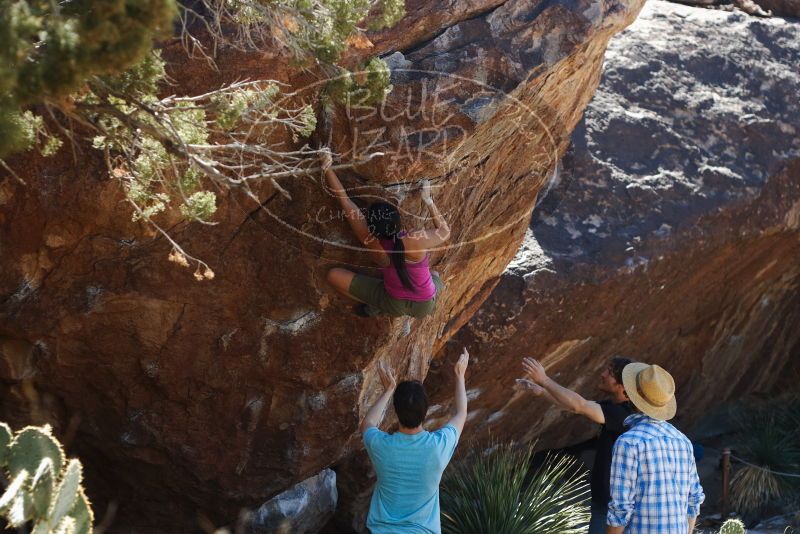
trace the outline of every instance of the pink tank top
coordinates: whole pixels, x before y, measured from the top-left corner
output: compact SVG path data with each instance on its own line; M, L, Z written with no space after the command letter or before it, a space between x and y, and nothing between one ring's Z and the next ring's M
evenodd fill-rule
M414 291L407 289L403 284L393 264L382 268L384 284L387 293L391 298L415 301L428 301L436 295L436 287L433 282L429 266L429 255L426 251L424 258L418 262L414 263L407 261L405 263L409 278ZM380 239L381 246L390 254L390 261L394 245L392 240Z

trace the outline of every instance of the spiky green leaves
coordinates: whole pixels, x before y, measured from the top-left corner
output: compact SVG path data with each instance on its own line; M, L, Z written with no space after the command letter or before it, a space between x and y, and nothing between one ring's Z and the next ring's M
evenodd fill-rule
M800 483L790 477L783 477L778 473L793 473L800 470L800 409L800 397L795 393L782 396L765 403L754 402L739 416L737 454L750 464L742 466L735 471L731 481L731 502L734 509L743 514L755 514L762 511L765 507L784 502L790 502L800 494Z
M449 467L442 484L441 498L442 516L442 531L446 533L479 534L490 532L494 534L578 534L583 532L589 516L585 501L588 495L588 488L573 459L565 457L550 457L540 469L533 473L528 472L532 447L515 448L509 444L500 445L485 453L476 451L472 458Z
M90 534L94 517L89 503L81 487L82 467L78 460L70 460L64 469L64 456L60 444L52 435L49 427L27 427L13 437L7 425L0 424L0 441L7 439L8 475L12 480L0 499L0 511L10 526L19 527L32 520L33 534L49 534L59 532L74 534Z

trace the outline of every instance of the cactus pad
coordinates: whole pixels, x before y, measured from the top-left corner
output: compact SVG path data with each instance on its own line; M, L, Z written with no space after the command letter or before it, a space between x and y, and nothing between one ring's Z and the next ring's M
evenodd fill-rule
M9 426L4 423L0 423L0 466L5 466L8 453L8 449L11 442L13 438L11 430Z
M75 534L92 534L92 527L94 520L94 516L88 499L85 495L82 487L79 491L78 497L69 515L75 519Z
M28 520L32 518L32 500L29 494L23 491L19 491L14 497L10 507L6 514L6 518L10 527L15 528L20 527L25 524Z
M73 507L77 499L82 475L80 462L76 460L71 460L60 483L48 516L48 522L52 525L58 525Z
M5 459L0 465L6 480L12 480L0 497L0 525L4 523L13 528L20 527L32 534L92 534L93 515L90 503L81 487L82 477L82 466L79 460L73 458L67 462L60 444L52 434L49 426L37 427L27 427L14 435L5 423L0 423L0 459Z
M49 427L26 427L17 434L9 446L9 452L7 460L9 470L12 477L24 469L30 473L35 473L44 457L50 458L54 472L58 473L63 469L64 455L59 442L49 433Z
M54 478L52 468L52 461L48 458L44 458L40 464L31 484L31 495L33 502L33 511L34 517L37 521L46 520L55 489Z
M19 473L8 486L0 498L0 512L4 512L11 507L17 494L22 490L24 485L28 478L27 470L23 472Z

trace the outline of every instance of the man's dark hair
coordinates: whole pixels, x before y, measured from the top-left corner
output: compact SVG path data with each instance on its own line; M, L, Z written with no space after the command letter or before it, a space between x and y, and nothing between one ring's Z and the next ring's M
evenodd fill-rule
M397 386L393 396L393 404L396 414L401 425L406 428L414 428L422 424L426 416L428 408L428 399L424 388L421 382L417 381L402 381Z
M633 363L633 360L620 356L616 356L611 359L610 363L613 376L618 384L623 384L622 375L623 370L628 364Z

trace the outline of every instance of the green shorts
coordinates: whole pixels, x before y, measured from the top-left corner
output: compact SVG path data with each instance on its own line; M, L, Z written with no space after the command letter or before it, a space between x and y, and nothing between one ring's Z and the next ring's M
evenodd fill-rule
M432 274L432 280L436 288L436 295L428 301L416 301L394 298L388 295L382 279L359 274L355 274L348 289L349 293L359 300L379 310L387 315L396 317L401 316L409 316L420 318L432 314L435 309L437 298L445 286L441 280L436 274Z

